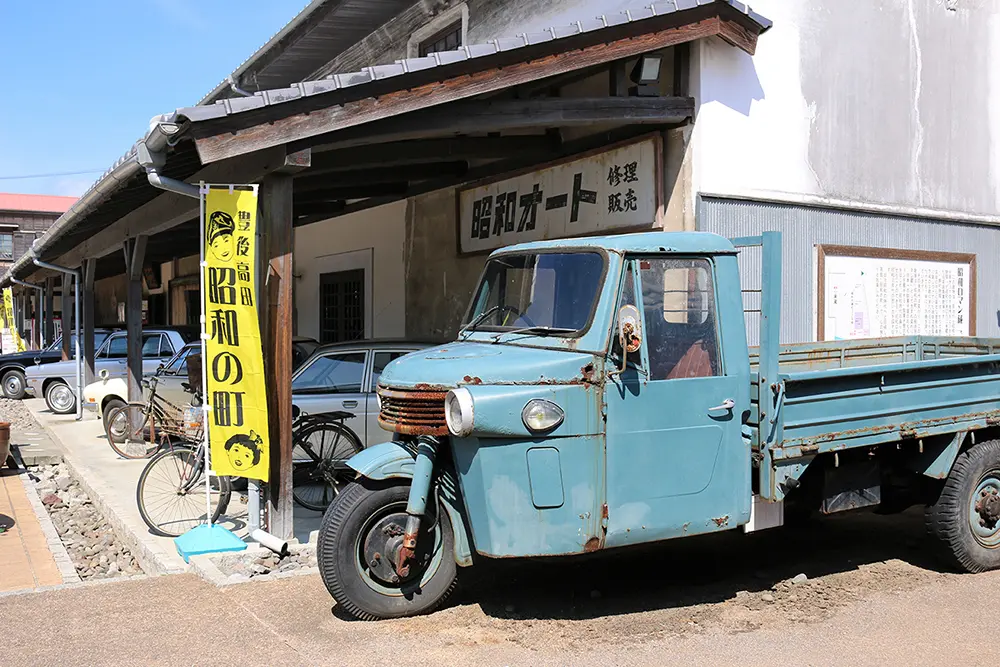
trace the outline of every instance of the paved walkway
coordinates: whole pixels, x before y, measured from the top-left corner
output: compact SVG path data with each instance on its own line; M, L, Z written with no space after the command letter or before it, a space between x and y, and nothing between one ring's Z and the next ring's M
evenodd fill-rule
M0 535L0 592L6 592L62 584L63 579L54 557L48 546L48 541L28 495L35 492L25 486L23 478L24 473L6 468L0 468L0 528L5 529Z
M67 463L81 479L81 484L136 555L145 571L155 574L184 572L187 567L177 552L172 538L159 537L151 534L139 514L135 499L137 480L147 460L125 460L118 457L108 445L101 420L86 412L83 421L77 421L74 415L55 415L47 409L43 399L29 399L24 402L35 417L53 436L55 445ZM295 506L295 537L304 543L315 537L322 514ZM243 538L247 533L246 506L240 503L239 493L234 493L226 516L219 523Z

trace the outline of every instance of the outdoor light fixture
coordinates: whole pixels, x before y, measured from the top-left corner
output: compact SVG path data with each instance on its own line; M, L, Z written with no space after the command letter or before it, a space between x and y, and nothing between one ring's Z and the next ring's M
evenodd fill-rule
M630 78L637 86L629 91L635 96L659 96L659 83L661 68L662 56L658 54L648 54L640 57L630 73Z
M458 437L466 437L472 433L474 421L474 404L471 392L464 388L458 388L448 392L445 401L445 415L448 428L452 435Z
M565 416L563 411L558 405L543 399L531 399L522 410L522 421L531 433L543 433L553 430L563 422Z

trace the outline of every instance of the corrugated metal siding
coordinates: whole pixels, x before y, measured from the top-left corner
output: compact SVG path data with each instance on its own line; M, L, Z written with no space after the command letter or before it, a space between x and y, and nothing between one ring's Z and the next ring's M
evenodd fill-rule
M730 237L758 235L764 231L782 231L783 270L781 342L788 343L814 340L815 248L816 244L827 244L969 253L977 254L977 335L993 337L1000 336L1000 298L997 288L1000 282L1000 228L988 226L789 204L709 197L700 197L697 210L697 229ZM745 290L760 289L760 266L759 249L741 252L741 270L746 308L759 308L759 296ZM758 339L756 314L750 313L747 318L749 343L755 345Z

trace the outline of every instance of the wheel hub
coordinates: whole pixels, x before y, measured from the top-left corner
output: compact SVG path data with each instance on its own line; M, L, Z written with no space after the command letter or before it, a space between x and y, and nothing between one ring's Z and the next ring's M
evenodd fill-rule
M981 491L979 496L975 503L974 507L980 518L980 525L987 528L994 528L1000 520L1000 495L996 488L986 488Z
M429 538L421 541L414 556L408 559L410 567L404 570L406 575L401 576L398 572L398 567L402 554L404 543L405 527L408 516L405 512L395 512L384 517L373 526L366 536L363 551L364 563L373 578L384 584L397 587L410 580L419 579L431 561L433 554L433 540Z

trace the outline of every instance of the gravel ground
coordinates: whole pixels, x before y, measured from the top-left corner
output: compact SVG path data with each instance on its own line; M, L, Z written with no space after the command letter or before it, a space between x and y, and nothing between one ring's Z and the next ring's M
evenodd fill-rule
M131 552L124 546L77 481L72 478L63 464L53 464L31 471L37 480L35 487L81 579L100 579L124 577L143 573Z
M12 435L16 435L18 431L40 431L42 427L37 422L23 402L19 400L13 400L0 397L0 421L5 421L11 424Z
M317 567L315 547L311 545L293 548L292 552L281 557L270 551L252 553L246 552L235 554L228 554L214 559L216 564L223 573L233 578L248 579L274 573L280 573Z

